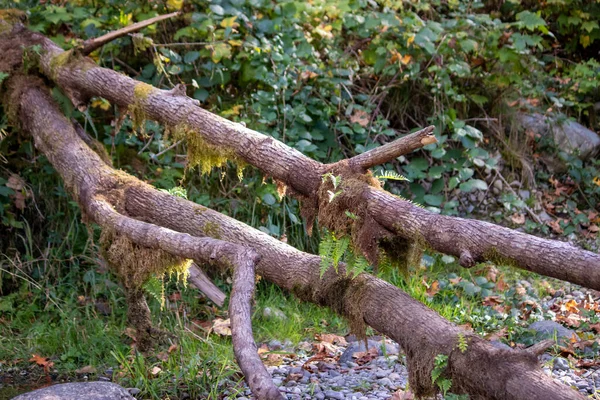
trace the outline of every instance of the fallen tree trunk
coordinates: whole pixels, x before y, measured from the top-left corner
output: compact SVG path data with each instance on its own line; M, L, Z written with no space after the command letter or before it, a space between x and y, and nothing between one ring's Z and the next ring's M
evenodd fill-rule
M85 107L89 98L100 96L141 117L156 120L185 135L209 153L215 153L222 162L228 158L245 162L258 168L267 175L287 185L301 201L309 230L317 214L324 215L323 194L328 191L322 179L324 173L334 171L355 180L367 168L432 142L431 132L425 130L387 145L339 163L326 165L317 162L276 140L204 110L179 90L160 90L111 70L99 67L91 60L71 51L65 52L43 36L18 27L15 36L23 46L39 44L43 49L40 61L42 71L59 85L78 107ZM412 243L458 257L461 265L469 267L486 260L503 263L598 290L600 290L600 255L561 242L543 239L484 222L433 214L363 181L361 187L352 191L353 201L366 204L362 218L376 224L377 235L373 240L397 237ZM329 228L339 227L345 217L338 207ZM370 247L371 257L366 253L368 260L376 263L377 243L367 243L364 247ZM194 157L215 156L199 153Z
M81 140L69 122L60 114L47 93L39 89L36 78L16 78L9 79L10 89L4 103L16 119L22 122L22 128L33 136L37 148L43 151L63 178L66 186L88 216L147 246L154 246L188 256L211 258L211 253L196 253L201 245L189 247L182 244L198 241L198 237L211 235L230 242L252 247L261 257L256 269L260 275L306 300L330 307L348 317L355 327L366 323L397 341L406 352L411 388L418 396L436 393L436 388L431 379L434 357L439 354L448 354L448 367L443 375L452 380L453 392L470 394L473 399L583 399L580 394L546 376L537 365L537 359L533 352L497 349L486 341L441 318L434 312L395 287L368 274L362 274L353 279L347 276L343 265L336 272L331 267L321 279L319 271L320 257L301 252L261 232L207 208L156 190L150 186L124 173L111 168ZM276 398L272 390L260 395L260 388L254 387L259 398ZM160 240L146 233L157 230L165 234ZM249 308L235 309L230 310L243 316L248 314ZM466 350L457 348L460 341L467 343ZM247 377L251 386L253 381Z

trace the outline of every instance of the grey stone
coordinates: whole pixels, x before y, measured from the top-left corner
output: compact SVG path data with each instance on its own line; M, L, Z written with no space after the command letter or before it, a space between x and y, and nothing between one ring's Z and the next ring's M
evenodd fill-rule
M331 390L327 390L324 392L325 398L330 399L342 400L346 397L340 392Z
M388 376L391 372L391 370L378 370L375 374L376 378L380 379Z
M124 388L116 384L107 382L79 382L77 383L69 383L54 385L17 396L12 400L71 400L75 399L98 400L131 400L135 398Z
M269 349L272 350L281 350L283 347L282 343L280 341L276 340L271 340L268 344ZM264 315L264 311L263 309L263 313Z
M584 160L595 157L600 151L600 138L595 132L590 130L578 123L567 119L564 115L559 115L552 117L548 117L538 113L530 114L519 113L517 119L522 127L544 136L550 135L554 140L558 148L572 154L578 153L578 157ZM559 171L561 166L556 164L557 158L548 156L546 160L542 158L549 168Z
M318 400L324 400L325 398L325 394L323 392L319 392L314 395L314 398Z
M538 340L547 339L554 339L555 337L561 341L565 342L571 340L574 336L578 342L580 340L573 330L566 328L558 323L553 321L537 321L529 325L528 329L533 330L537 332L536 336Z
M528 190L519 190L518 192L521 199L525 201L529 199L530 197L530 191Z
M570 368L567 360L563 358L559 357L558 357L554 360L553 369L553 370L564 371L568 371Z
M378 380L378 383L383 386L390 386L392 385L392 381L388 378L382 378Z

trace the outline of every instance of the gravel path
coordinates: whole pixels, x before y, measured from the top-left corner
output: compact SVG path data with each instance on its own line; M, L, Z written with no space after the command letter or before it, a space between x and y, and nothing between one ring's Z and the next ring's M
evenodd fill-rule
M399 351L397 344L388 340L369 340L369 348L378 348L372 351L371 357L364 355L365 345L361 342L352 342L338 346L328 346L328 350L334 350L332 356L326 360L310 361L315 352L307 351L310 345L314 351L315 346L303 341L295 350L283 345L277 341L269 342L269 349L280 347L281 351L292 350L296 358L282 357L280 365L267 367L274 381L287 399L340 399L367 400L390 399L396 392L403 393L407 386L408 375L403 356ZM555 358L545 353L540 359L544 371L557 380L570 386L593 399L600 399L600 369L596 367L578 371L564 358ZM246 390L243 394L224 398L251 399L250 391ZM397 399L403 398L397 395Z

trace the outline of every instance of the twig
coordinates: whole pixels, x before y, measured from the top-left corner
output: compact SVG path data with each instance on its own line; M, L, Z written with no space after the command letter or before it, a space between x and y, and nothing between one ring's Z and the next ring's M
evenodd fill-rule
M167 19L180 15L179 11L168 14L162 15L142 21L106 34L97 38L88 39L84 42L80 51L82 55L87 55L106 44L118 38L134 32L136 32L148 26L161 21Z
M418 131L376 148L351 158L348 160L350 167L354 170L365 170L371 167L385 163L394 159L402 155L407 154L428 144L436 143L437 141L433 133L435 126L429 126Z
M525 210L526 210L531 217L531 218L535 220L535 222L541 225L543 224L543 223L539 217L526 205L524 205ZM504 184L513 194L519 198L521 197L514 191L514 190L510 185L498 171L496 171L496 175L502 180Z
M178 141L167 148L156 154L153 158L157 158L165 153L170 150L174 148L183 142L183 140L180 140Z

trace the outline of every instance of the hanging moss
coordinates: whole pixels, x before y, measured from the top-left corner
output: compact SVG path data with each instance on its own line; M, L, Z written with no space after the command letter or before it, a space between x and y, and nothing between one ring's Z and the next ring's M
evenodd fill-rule
M224 146L216 146L209 143L196 131L185 124L181 124L165 132L165 137L170 137L174 140L186 140L187 144L187 157L188 159L187 168L192 169L199 167L201 174L207 174L211 172L214 167L221 168L227 165L227 161L235 162L237 166L237 174L240 181L243 177L243 170L247 164L237 156L233 150Z
M178 280L186 281L189 274L189 270L192 260L180 258L172 255L160 249L153 249L141 246L134 243L123 235L116 233L109 229L104 229L101 234L100 243L101 249L105 258L113 271L120 279L127 290L134 290L138 289L152 276L161 276L176 274Z
M145 123L147 116L144 110L144 107L147 100L152 93L157 90L153 86L143 82L139 82L134 86L133 95L134 97L133 102L128 108L128 112L131 116L133 127L139 129L143 134L145 131Z

